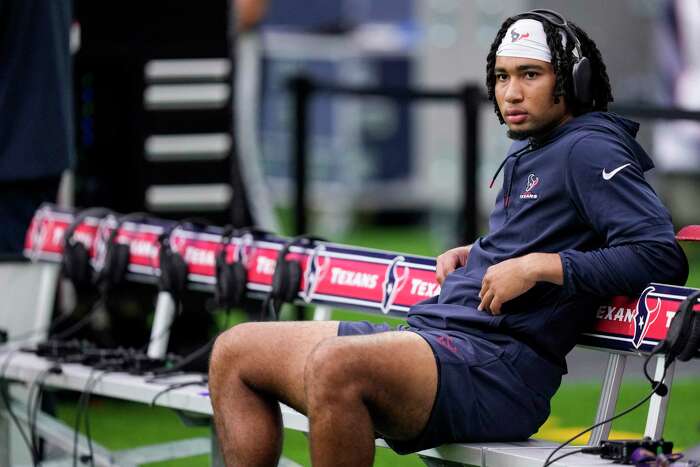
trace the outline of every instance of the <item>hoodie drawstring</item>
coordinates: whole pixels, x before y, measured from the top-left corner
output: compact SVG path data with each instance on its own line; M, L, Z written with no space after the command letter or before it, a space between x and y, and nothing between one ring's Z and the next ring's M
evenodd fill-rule
M528 145L513 153L507 156L502 162L499 166L490 183L488 188L492 188L495 181L497 177L501 171L504 167L507 161L512 157L516 157L513 170L509 181L508 188L507 192L504 193L504 208L508 207L513 181L519 160L521 156L530 151L534 149L533 143Z

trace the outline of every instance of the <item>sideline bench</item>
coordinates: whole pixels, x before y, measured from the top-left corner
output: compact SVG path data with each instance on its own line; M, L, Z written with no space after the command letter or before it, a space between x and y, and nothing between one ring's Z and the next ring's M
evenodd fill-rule
M434 276L435 259L329 243L317 243L313 248L291 247L288 258L301 261L305 274L298 294L299 302L316 305L314 319L330 319L331 306L393 316L404 316L412 304L440 292ZM670 320L679 304L693 289L661 284L650 284L638 298L617 297L598 310L595 326L581 336L578 345L599 350L609 354L595 421L601 421L614 413L627 356L646 353L664 338ZM522 442L451 444L420 452L421 458L429 465L499 465L540 466L556 444L537 439ZM188 287L211 292L215 284L214 262L221 245L222 229L212 227L204 231L192 231L185 226L171 231L170 245L188 262ZM250 296L261 296L269 291L277 254L287 240L273 235L233 237L226 247L229 260L242 261L249 271L247 289ZM158 236L173 224L154 219L148 223L123 223L115 241L131 245L127 279L139 282L154 282L158 275ZM73 219L71 212L46 204L37 212L27 235L25 256L42 262L57 263L61 258L63 232ZM145 382L143 378L115 372L106 376L93 388L92 393L132 401L149 402L164 386ZM74 238L87 246L98 269L109 232L117 225L116 218L108 216L103 219L87 218L76 230ZM157 405L211 416L211 407L204 387L187 387L167 393L159 399ZM174 313L174 302L168 293L160 292L148 355L160 356L167 346L167 330ZM45 360L32 355L17 354L8 362L5 379L31 383L49 365ZM91 369L80 365L63 365L63 374L49 376L44 383L48 386L83 391ZM648 411L645 435L656 439L662 436L668 400L654 395ZM305 417L289 408L282 406L284 427L307 432L308 424ZM594 456L579 454L563 459L555 465L608 465L612 463ZM677 233L680 240L700 241L700 226L689 226ZM589 446L609 437L610 423L591 432ZM115 458L101 450L98 463L109 465ZM663 371L664 357L657 357L655 375L658 379ZM671 388L674 365L670 365L665 382ZM636 317L643 315L650 317L640 328ZM213 465L223 465L217 455L212 455ZM119 465L131 465L123 455ZM376 445L387 446L381 439ZM52 429L44 432L50 438ZM199 443L198 449L209 448ZM0 366L6 357L0 356ZM562 453L575 448L565 448Z

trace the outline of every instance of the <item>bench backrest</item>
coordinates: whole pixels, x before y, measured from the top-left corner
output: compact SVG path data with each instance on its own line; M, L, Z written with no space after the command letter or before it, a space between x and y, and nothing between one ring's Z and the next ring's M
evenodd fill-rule
M435 278L435 259L427 257L332 243L317 243L314 248L291 247L288 259L297 259L303 266L303 277L298 294L299 302L360 310L365 312L404 317L411 305L438 294L441 289ZM594 327L581 336L578 344L606 351L635 353L648 351L665 337L668 325L679 304L694 289L664 284L650 284L639 297L615 297L599 308ZM184 227L172 232L170 245L183 256L188 265L188 282L193 287L212 290L215 282L215 259L221 248L222 229L213 227L203 231L194 231ZM226 248L229 261L242 261L248 269L248 290L251 295L260 295L269 292L278 252L289 239L270 235L256 237L245 235L232 238ZM173 223L155 219L147 223L123 223L115 241L130 244L129 278L138 281L153 281L159 273L158 254L158 236ZM28 258L57 262L61 260L63 233L74 217L72 212L46 205L37 211L26 237L25 254ZM102 219L88 217L76 230L73 238L84 243L90 252L94 266L99 267L109 233L116 224L116 218L109 217ZM690 241L700 241L700 226L689 226L679 231L679 238Z
M349 308L366 312L404 317L410 306L440 293L440 287L435 278L435 258L323 242L315 244L313 248L291 246L288 259L296 258L303 265L303 276L297 295L299 302L317 305L315 319L330 319L330 307ZM666 336L668 326L679 305L693 289L665 284L650 284L639 297L615 297L599 308L593 328L583 333L577 344L606 352L609 356L595 422L601 422L615 413L627 355L648 352ZM232 237L228 244L222 245L223 229L212 226L201 232L179 227L171 232L170 243L173 250L181 254L188 265L188 283L189 287L213 291L216 278L214 260L224 246L228 261L242 261L248 272L247 292L252 296L260 296L270 291L277 255L289 239L270 235ZM124 222L116 236L116 241L131 246L127 277L134 281L154 282L159 274L158 254L159 248L158 237L173 226L175 222L153 219L143 223ZM27 233L25 244L25 256L34 260L60 262L62 257L63 234L74 218L74 213L46 204L38 210ZM74 238L84 243L90 253L94 267L99 268L106 250L106 242L117 223L116 217L108 216L102 219L87 217L75 231ZM174 302L168 293L160 292L148 352L151 357L162 356L167 346L169 323L174 313ZM644 435L656 439L662 437L668 400L655 395L651 398ZM609 422L592 431L588 445L595 445L608 437L610 426ZM679 240L700 241L700 226L687 226L678 233ZM664 368L664 356L656 359L655 379L661 378ZM674 368L671 364L666 375L665 383L671 388Z

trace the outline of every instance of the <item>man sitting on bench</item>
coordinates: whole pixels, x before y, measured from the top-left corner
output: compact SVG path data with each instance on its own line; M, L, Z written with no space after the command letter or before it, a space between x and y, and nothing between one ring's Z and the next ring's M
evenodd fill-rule
M597 46L584 31L554 12L538 10L507 19L497 34L487 58L487 93L514 143L498 172L503 171L503 184L489 222L489 233L470 245L449 250L437 259L437 279L443 286L439 296L410 308L407 325L394 330L365 322L274 322L241 324L219 336L212 353L209 383L220 445L228 465L276 465L283 444L279 400L309 417L311 456L314 465L372 465L376 435L401 454L455 442L524 440L537 431L549 414L549 402L566 371L565 356L574 346L580 331L592 321L598 304L607 296L637 294L650 282L684 284L688 271L686 258L676 241L670 216L643 175L654 164L634 139L638 124L605 111L612 97L606 69Z

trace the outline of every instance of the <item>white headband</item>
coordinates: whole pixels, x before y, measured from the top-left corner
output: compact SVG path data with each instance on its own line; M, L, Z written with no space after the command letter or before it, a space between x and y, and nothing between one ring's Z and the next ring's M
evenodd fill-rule
M539 60L551 63L551 52L549 47L544 29L540 21L532 19L519 19L509 27L496 53L497 56L526 58ZM561 31L562 46L566 47L566 33Z

